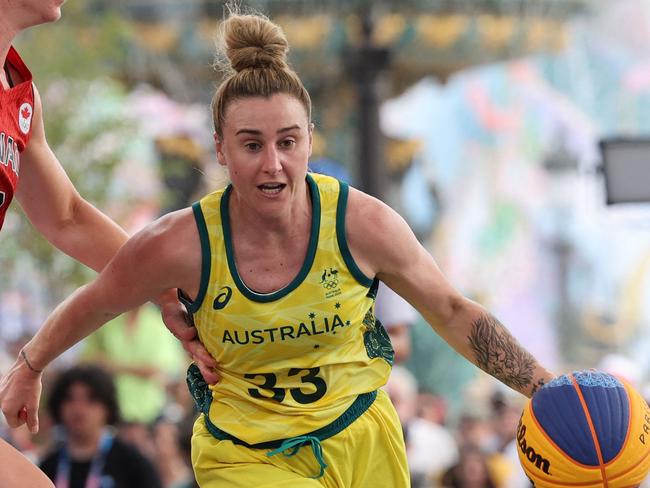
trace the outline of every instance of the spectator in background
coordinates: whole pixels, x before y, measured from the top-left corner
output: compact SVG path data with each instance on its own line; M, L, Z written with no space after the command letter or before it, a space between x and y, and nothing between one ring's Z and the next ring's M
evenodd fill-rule
M440 485L445 488L497 488L500 486L493 480L488 467L488 461L486 456L479 448L468 446L461 450L458 462L444 474Z
M456 428L457 444L461 450L466 447L475 447L485 452L493 451L496 444L496 436L493 430L493 427L489 421L489 406L485 406L472 403L466 403L458 421Z
M521 467L517 452L519 448L516 437L517 427L524 404L521 400L499 390L493 394L491 401L493 414L494 446L489 464L495 478L499 482L498 486L505 488L530 488L531 484Z
M400 366L395 366L385 388L397 412L404 432L408 463L411 476L411 484L413 488L426 487L431 480L436 478L443 472L456 462L458 454L456 444L453 437L444 426L416 417L418 388L416 380L408 370Z
M120 430L120 437L134 443L145 453L152 453L153 447L147 445L150 439L149 426L160 416L167 401L166 388L168 381L172 381L189 361L180 345L162 326L159 312L152 305L146 305L121 315L87 338L82 353L82 359L99 364L114 375L118 401L122 423Z
M56 488L110 487L115 488L163 488L154 466L137 449L115 437L113 427L118 423L119 411L114 383L111 376L99 367L92 365L84 365L67 370L56 379L51 389L48 405L48 410L59 430L59 439L53 450L46 455L40 466L47 476L55 482Z
M382 282L380 282L376 298L375 309L376 318L382 323L390 338L395 353L394 362L399 363L406 361L410 355L411 349L410 328L417 318L417 313L413 307L401 297L393 291Z
M424 391L422 391L418 394L417 405L417 415L421 418L440 425L447 425L448 409L448 405L446 400L443 396Z
M154 459L163 482L164 488L190 488L199 487L196 483L191 465L191 438L193 422L184 421L177 423L163 417L153 426L153 438L156 451Z

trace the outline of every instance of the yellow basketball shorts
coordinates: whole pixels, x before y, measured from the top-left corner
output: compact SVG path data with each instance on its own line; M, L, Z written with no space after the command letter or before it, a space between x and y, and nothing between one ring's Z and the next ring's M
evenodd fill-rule
M201 488L266 488L270 487L293 488L363 488L374 486L389 488L402 488L410 486L404 441L401 426L394 408L384 390L379 390L376 400L361 416L341 432L321 442L323 458L328 467L322 477L314 479L320 469L310 446L306 445L299 449L295 455L288 457L281 453L270 457L267 449L257 449L235 444L229 440L218 440L207 430L202 414L195 423L192 441L192 462L196 478Z

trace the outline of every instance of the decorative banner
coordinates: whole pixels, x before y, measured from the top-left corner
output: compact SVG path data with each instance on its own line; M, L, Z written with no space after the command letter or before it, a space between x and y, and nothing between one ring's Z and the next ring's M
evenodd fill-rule
M526 49L533 51L539 51L543 49L552 47L555 51L565 47L567 43L568 37L566 26L561 22L557 20L538 18L528 19L523 27L525 39L524 44Z
M380 18L375 28L373 35L373 39L376 44L382 46L386 46L396 44L402 36L407 27L407 22L404 16L400 14L389 14Z
M353 46L357 46L361 44L362 39L361 24L359 17L357 15L349 14L344 18L343 23L345 27L345 31L349 44Z
M457 43L462 36L467 32L469 24L469 20L466 16L455 14L440 16L427 14L418 16L414 23L419 36L425 44L440 49L448 48Z
M147 49L155 53L166 53L176 48L180 37L178 28L172 24L155 24L136 22L133 26L135 33L135 40Z
M276 16L273 20L282 27L293 50L294 49L322 49L326 42L332 28L333 17L325 14L321 14L307 17L302 17L297 21L295 17L289 16Z
M420 152L422 148L422 143L418 140L410 140L388 139L386 146L385 162L390 173L402 173L408 168L416 154Z
M518 25L519 19L512 16L498 16L483 14L477 16L475 21L480 38L480 45L486 45L489 49L496 50L501 49L513 43L518 30Z
M221 22L213 19L205 18L200 20L198 27L196 31L200 38L205 41L212 42L216 39L217 32Z

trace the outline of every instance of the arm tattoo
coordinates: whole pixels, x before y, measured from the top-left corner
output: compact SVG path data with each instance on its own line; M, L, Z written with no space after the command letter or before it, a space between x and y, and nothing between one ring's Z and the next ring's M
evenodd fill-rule
M544 379L539 379L537 383L533 385L533 386L531 390L531 397L545 385L545 383Z
M532 355L522 347L497 319L489 314L485 314L473 322L471 334L468 339L476 358L476 364L487 373L493 376L512 388L522 392L531 386L536 362ZM533 392L543 385L543 379L533 386Z

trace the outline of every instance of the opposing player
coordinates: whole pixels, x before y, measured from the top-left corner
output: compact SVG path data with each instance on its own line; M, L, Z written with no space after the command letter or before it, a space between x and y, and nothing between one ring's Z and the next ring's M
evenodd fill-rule
M19 425L22 408L35 415L41 387L41 370L60 353L116 315L141 304L169 288L182 289L203 343L219 363L220 383L208 387L196 368L190 368L187 381L203 414L195 423L192 458L196 477L202 487L323 486L331 487L408 486L409 480L402 434L397 416L385 393L379 389L389 376L393 353L385 332L374 316L374 296L380 279L409 301L444 339L469 360L527 397L553 377L481 306L461 296L447 281L400 216L383 203L334 179L306 172L312 144L311 104L309 95L286 61L287 41L279 27L260 16L231 14L223 24L225 51L233 70L217 90L213 100L217 161L228 169L232 184L207 196L191 207L160 218L131 239L98 277L61 304L25 348L0 387L0 405L11 425Z
M10 204L15 196L36 229L57 248L97 271L102 269L128 237L123 230L81 197L75 189L47 144L44 131L41 98L32 81L32 75L12 45L14 37L23 30L36 25L57 20L60 16L62 0L0 0L0 126L0 228L3 223ZM193 329L186 326L183 320L183 310L172 291L156 297L163 310L166 325L181 339L193 355L203 358L204 371L213 382L215 378L208 368L213 363L197 341L192 341ZM34 480L30 481L30 474L25 468L31 465L9 446L0 440L0 477L3 486L47 486L38 480L42 478L40 472L34 470ZM22 416L35 420L32 411L27 416L23 411ZM29 422L30 429L36 430L38 425Z

